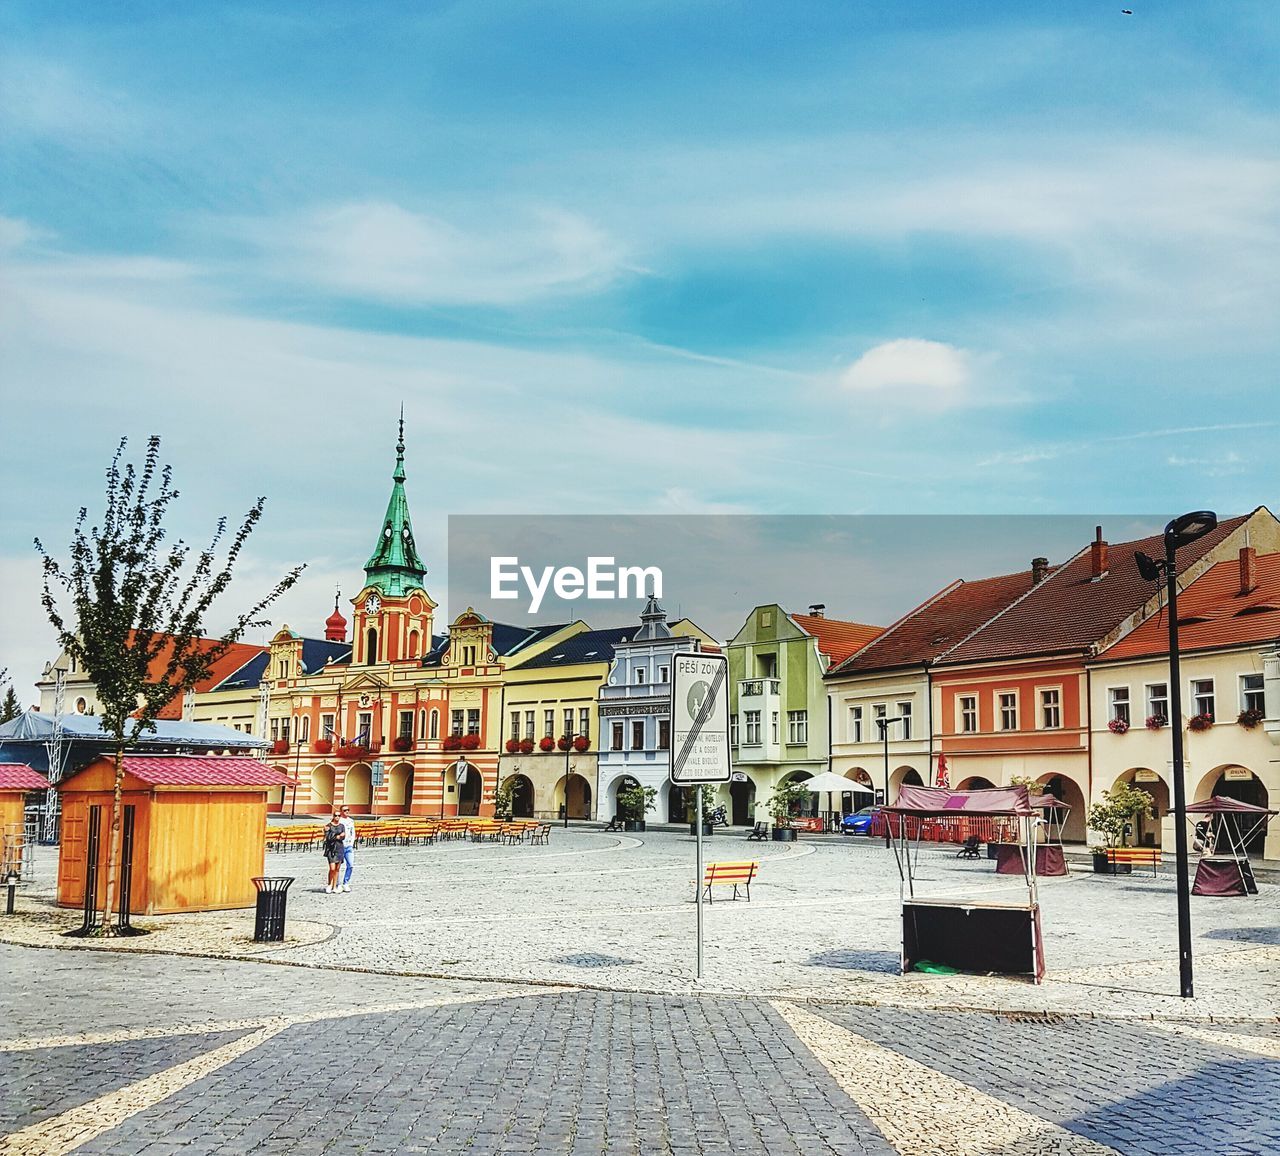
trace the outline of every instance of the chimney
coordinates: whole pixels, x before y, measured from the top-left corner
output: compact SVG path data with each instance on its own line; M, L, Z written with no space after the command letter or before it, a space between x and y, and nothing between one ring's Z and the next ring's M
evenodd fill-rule
M811 604L809 607L809 614L814 617L821 618L825 617L825 604Z
M1247 546L1240 549L1239 556L1240 594L1245 595L1254 591L1257 587L1257 553L1255 547Z
M1048 567L1048 561L1047 557L1036 557L1032 559L1032 576L1033 586L1038 585L1044 580L1047 575Z
M1091 579L1096 582L1108 573L1108 545L1102 536L1102 528L1099 524L1096 528L1095 540L1091 545Z

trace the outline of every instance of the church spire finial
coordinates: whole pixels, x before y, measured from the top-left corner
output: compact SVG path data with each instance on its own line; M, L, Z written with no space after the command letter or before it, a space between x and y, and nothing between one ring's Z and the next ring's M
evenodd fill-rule
M394 481L401 482L405 481L404 462L405 447L404 436L404 411L402 402L400 410L398 437L396 448L397 453L396 466L393 476Z

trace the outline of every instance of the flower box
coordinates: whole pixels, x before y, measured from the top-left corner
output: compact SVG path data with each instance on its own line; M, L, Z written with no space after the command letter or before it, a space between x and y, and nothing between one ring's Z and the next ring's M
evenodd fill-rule
M355 761L360 761L368 758L372 752L370 748L362 745L352 744L348 744L341 747L338 754L344 759Z
M413 741L411 736L405 735L399 735L394 740L392 745L394 750L401 753L410 751L413 746Z
M539 748L543 753L548 753L554 750L556 745L555 740L549 736L545 736L537 742Z
M1258 709L1247 709L1241 711L1237 718L1238 724L1247 729L1253 729L1263 722L1265 716L1263 711Z
M571 744L571 740L563 736L556 741L556 748L562 752L565 752L569 750Z
M525 754L529 754L533 752L534 748L534 741L530 738L525 738L520 741L519 746L520 753Z
M1168 725L1168 720L1165 716L1159 715L1151 715L1146 718L1145 723L1146 728L1153 731L1161 729Z
M1129 722L1121 718L1113 718L1108 724L1108 729L1113 733L1117 735L1124 735L1129 731L1130 727Z
M459 744L459 749L473 751L479 749L481 745L481 738L479 734L468 734L460 737Z
M506 741L505 746L507 753L511 754L515 754L519 752L521 748L520 740L512 738Z
M573 748L576 752L581 753L589 749L590 745L590 741L588 737L580 735L574 738L573 743Z
M333 743L331 739L325 738L321 738L312 743L312 749L315 753L327 755L331 753L333 749Z
M1208 713L1202 713L1191 717L1188 721L1188 728L1193 731L1205 731L1211 728L1215 724L1213 719Z
M457 735L449 735L444 737L442 744L442 748L446 751L456 751L461 749L461 741L463 736Z
M289 749L289 740L285 739L277 739L272 742L271 751L273 755L283 755L288 753Z

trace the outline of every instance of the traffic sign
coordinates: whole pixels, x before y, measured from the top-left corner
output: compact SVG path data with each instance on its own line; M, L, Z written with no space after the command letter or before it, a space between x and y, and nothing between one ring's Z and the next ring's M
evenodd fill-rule
M718 783L730 781L729 708L728 659L722 654L682 653L674 656L672 675L671 724L672 735L670 778L676 784Z

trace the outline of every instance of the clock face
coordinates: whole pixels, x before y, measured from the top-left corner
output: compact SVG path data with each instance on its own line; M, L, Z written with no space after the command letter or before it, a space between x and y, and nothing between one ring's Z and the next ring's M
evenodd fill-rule
M365 605L366 612L370 614L377 614L381 606L381 598L375 593L368 598Z

